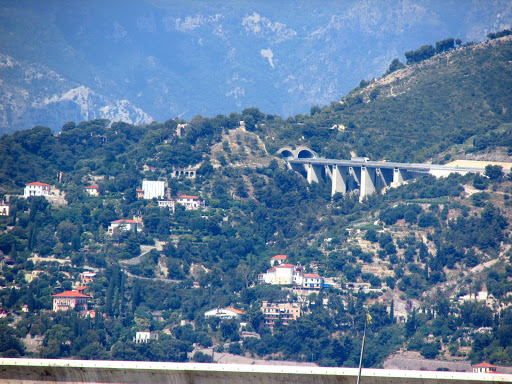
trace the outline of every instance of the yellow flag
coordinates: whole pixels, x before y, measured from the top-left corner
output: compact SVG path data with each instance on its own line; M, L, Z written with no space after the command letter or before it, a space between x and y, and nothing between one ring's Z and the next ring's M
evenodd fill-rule
M366 319L368 324L371 324L372 322L372 318L370 314L368 312L367 315Z

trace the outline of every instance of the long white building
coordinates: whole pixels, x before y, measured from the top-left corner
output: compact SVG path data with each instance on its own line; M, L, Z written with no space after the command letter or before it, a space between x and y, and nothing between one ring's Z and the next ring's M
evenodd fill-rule
M144 193L144 199L151 199L155 198L159 199L163 199L165 195L165 182L163 181L152 181L144 180L142 184L142 188Z

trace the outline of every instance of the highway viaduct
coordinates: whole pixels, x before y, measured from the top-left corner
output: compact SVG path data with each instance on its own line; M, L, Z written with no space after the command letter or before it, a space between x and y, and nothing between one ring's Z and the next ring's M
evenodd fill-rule
M286 147L280 149L277 153L283 158L289 168L303 175L309 183L318 182L322 179L330 179L332 183L331 194L340 193L344 194L353 190L359 190L361 200L377 191L390 187L397 187L412 179L423 177L431 174L437 177L446 176L452 173L465 174L470 172L483 173L486 169L473 167L460 167L432 164L371 161L367 158L360 157L349 160L340 160L319 158L315 152L305 146L294 149Z
M0 358L0 383L17 384L74 384L85 383L89 384L126 383L175 384L281 384L285 383L302 384L356 384L358 368L335 368L222 364L170 363L117 361L26 359ZM500 374L457 372L416 371L375 369L362 369L361 384L382 384L386 383L399 384L449 384L512 383L512 375Z

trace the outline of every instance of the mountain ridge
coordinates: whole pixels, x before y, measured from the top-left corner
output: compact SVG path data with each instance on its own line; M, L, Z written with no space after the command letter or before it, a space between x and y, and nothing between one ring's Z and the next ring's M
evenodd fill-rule
M311 106L327 104L347 93L361 80L379 76L393 58L412 48L450 36L477 41L484 39L487 32L509 26L506 21L512 18L512 6L505 0L494 0L483 6L475 0L470 3L454 1L447 7L427 1L374 2L370 1L327 2L285 1L275 6L260 0L253 2L196 2L185 7L179 3L158 2L114 1L107 4L66 3L60 0L47 1L44 7L34 3L21 8L16 2L4 0L0 5L0 52L31 63L40 63L69 79L113 100L128 100L156 120L161 121L176 117L190 119L195 115L212 116L256 106L268 113L289 116L307 111ZM57 132L66 121L61 120L48 124ZM43 123L32 118L25 128Z
M149 124L153 119L140 109L134 106L127 100L116 100L97 93L86 87L66 79L56 72L41 66L18 61L9 56L0 54L0 77L2 81L2 88L0 92L0 103L3 107L0 111L0 130L4 133L14 130L26 129L27 124L34 120L40 122L36 125L53 125L55 120L66 121L79 121L100 118L107 118L113 122L121 120L129 123L140 124Z

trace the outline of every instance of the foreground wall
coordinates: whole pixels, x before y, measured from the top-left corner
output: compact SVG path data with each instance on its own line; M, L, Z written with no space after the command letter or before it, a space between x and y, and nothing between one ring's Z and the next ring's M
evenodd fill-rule
M25 359L0 359L0 383L18 384L33 383L41 384L52 383L121 383L178 384L226 384L230 383L243 384L260 384L305 383L324 384L357 383L357 368L329 368L309 367L215 364L169 363L100 361ZM495 382L512 383L512 375L414 371L363 369L361 384L406 383L484 383Z

